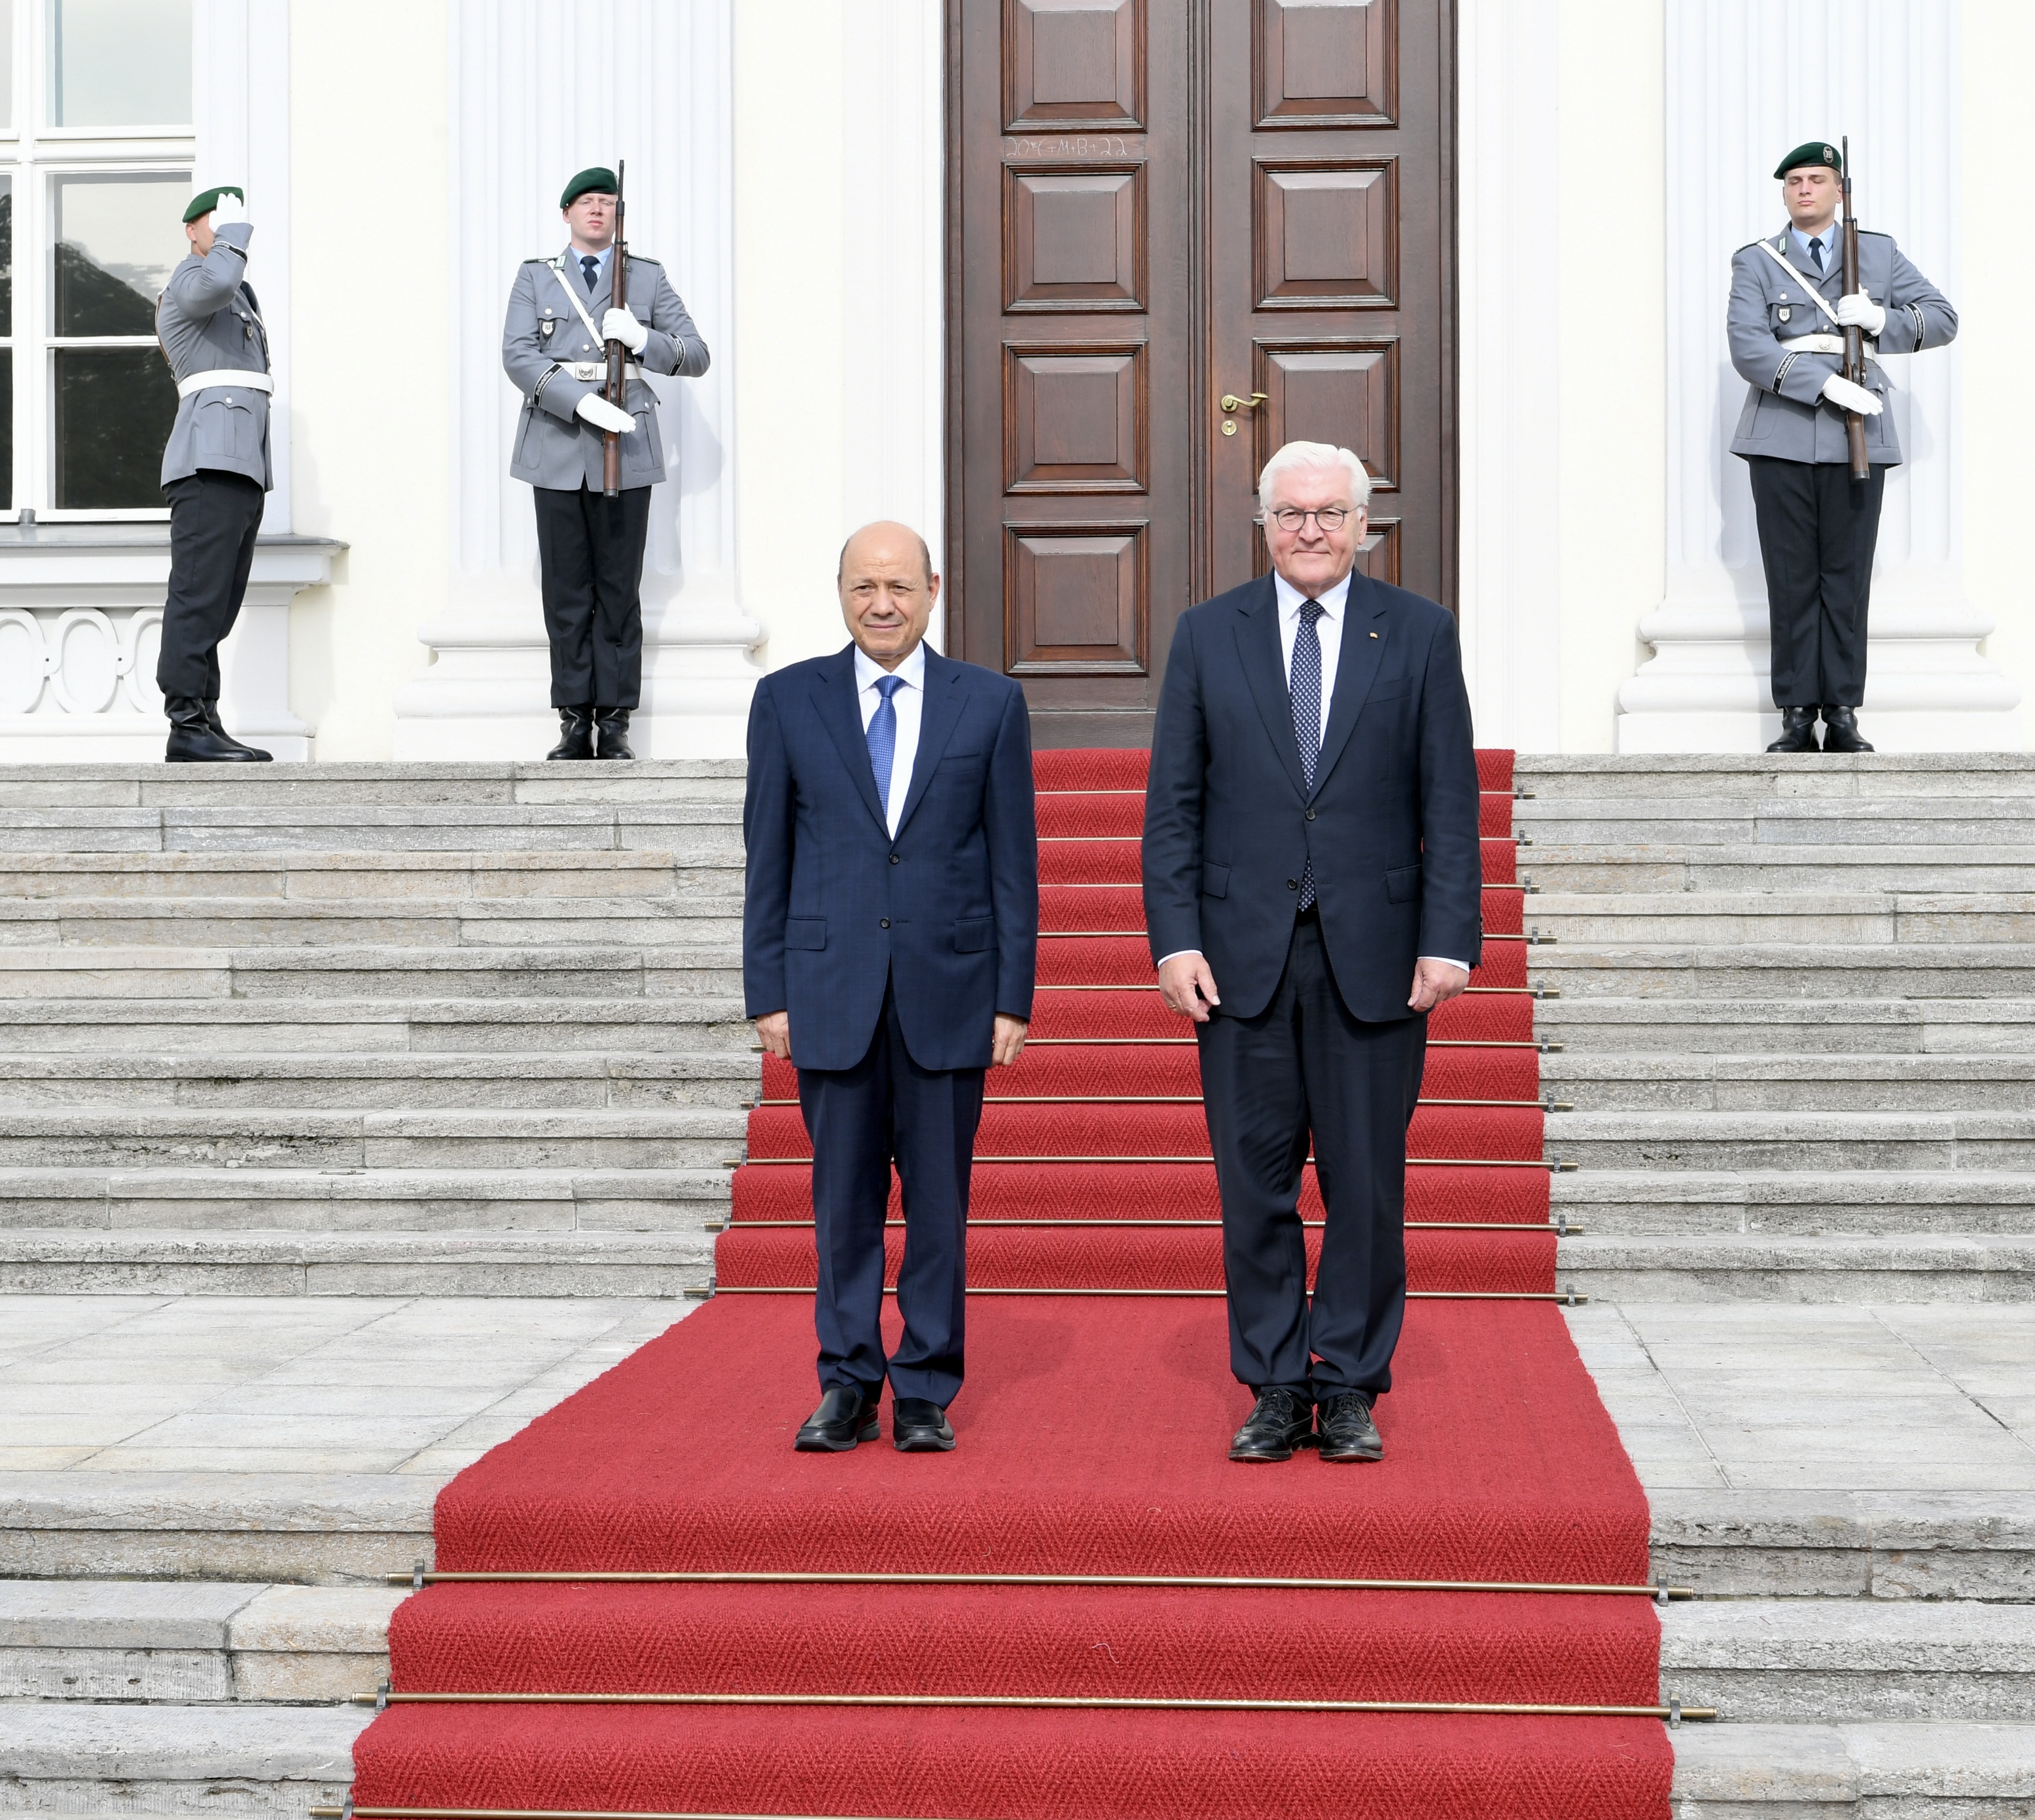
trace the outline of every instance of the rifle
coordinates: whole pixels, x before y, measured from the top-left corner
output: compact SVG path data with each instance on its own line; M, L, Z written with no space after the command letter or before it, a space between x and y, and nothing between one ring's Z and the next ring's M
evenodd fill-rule
M1853 207L1848 135L1841 143L1841 194L1843 206L1843 228L1841 247L1841 291L1848 295L1860 290L1860 254L1857 226ZM1860 412L1845 412L1851 480L1862 483L1870 479L1864 417ZM1843 378L1863 387L1867 378L1863 330L1854 325L1844 329Z
M627 308L627 259L625 235L626 205L623 188L626 182L626 160L617 165L617 188L611 306ZM626 411L626 367L630 352L620 340L611 338L606 342L607 372L603 395L608 403ZM612 499L619 496L620 468L619 432L611 430L604 433L604 496ZM1858 446L1863 448L1862 434Z

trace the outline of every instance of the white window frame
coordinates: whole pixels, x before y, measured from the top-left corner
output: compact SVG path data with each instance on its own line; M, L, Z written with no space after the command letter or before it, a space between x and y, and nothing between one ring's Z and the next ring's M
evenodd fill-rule
M152 340L141 337L59 337L54 333L55 182L66 177L175 175L189 184L198 156L196 123L174 127L65 128L52 126L52 0L13 0L13 80L9 126L0 132L0 173L11 179L13 201L13 336L0 342L13 351L13 501L0 511L0 523L19 522L24 510L32 510L36 522L161 522L169 518L167 506L126 509L58 509L53 500L56 463L54 370L58 349L146 347Z

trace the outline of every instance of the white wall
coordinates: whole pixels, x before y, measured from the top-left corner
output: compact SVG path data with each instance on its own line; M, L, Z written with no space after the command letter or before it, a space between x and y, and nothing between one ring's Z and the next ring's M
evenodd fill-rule
M1973 603L1996 616L1997 629L1984 641L1983 651L2022 692L2023 704L2035 701L2035 581L2027 536L2031 476L2035 472L2035 360L2030 358L2025 300L2035 294L2035 239L1991 212L1984 198L2008 199L2027 156L2027 73L2035 65L2035 8L2023 0L1963 0L1962 167L1973 201L1962 242L1962 284L1951 299L1959 310L1963 378L1964 570L1966 591ZM2022 726L2035 732L2035 714L2023 706Z
M333 584L300 594L292 617L292 705L318 729L315 756L327 760L386 758L391 750L393 691L427 660L416 629L445 603L449 574L450 374L446 32L444 0L291 0L292 391L289 415L295 531L346 540Z

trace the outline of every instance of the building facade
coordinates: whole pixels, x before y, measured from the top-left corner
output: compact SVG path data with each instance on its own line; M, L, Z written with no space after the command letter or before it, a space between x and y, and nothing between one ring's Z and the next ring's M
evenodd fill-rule
M0 325L0 758L148 758L163 738L152 672L168 546L156 471L174 394L153 345L152 298L182 249L176 217L193 188L243 180L255 232L250 271L275 352L276 487L226 683L230 724L287 758L536 757L551 731L530 500L506 471L518 397L500 370L501 313L517 261L562 246L557 190L580 167L626 160L631 250L661 259L714 352L703 379L660 381L670 479L656 491L645 580L645 756L735 754L755 675L841 641L833 565L846 530L879 515L922 526L949 581L946 647L1022 676L1052 743L1138 741L1172 618L1197 595L1252 572L1249 477L1270 442L1303 434L1358 447L1379 479L1370 564L1458 610L1480 743L1555 751L1751 750L1768 735L1762 586L1743 467L1725 448L1743 393L1724 353L1723 305L1731 250L1781 220L1772 161L1803 138L1849 134L1864 224L1892 232L1962 313L1952 348L1890 362L1906 462L1890 480L1875 588L1866 731L1886 750L2019 749L2035 642L2022 547L2022 369L2013 312L2035 257L1988 204L2012 171L2014 73L2035 54L2035 13L1992 0L0 0L0 199L8 263Z

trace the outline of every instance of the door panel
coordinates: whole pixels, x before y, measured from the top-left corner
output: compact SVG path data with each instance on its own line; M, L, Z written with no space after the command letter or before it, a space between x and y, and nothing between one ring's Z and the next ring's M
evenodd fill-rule
M1365 571L1451 603L1454 573L1453 0L949 0L949 649L1024 679L1040 746L1147 743L1163 660L1181 610L1262 570L1263 543L1252 521L1258 468L1285 440L1326 441L1356 449L1375 479Z

